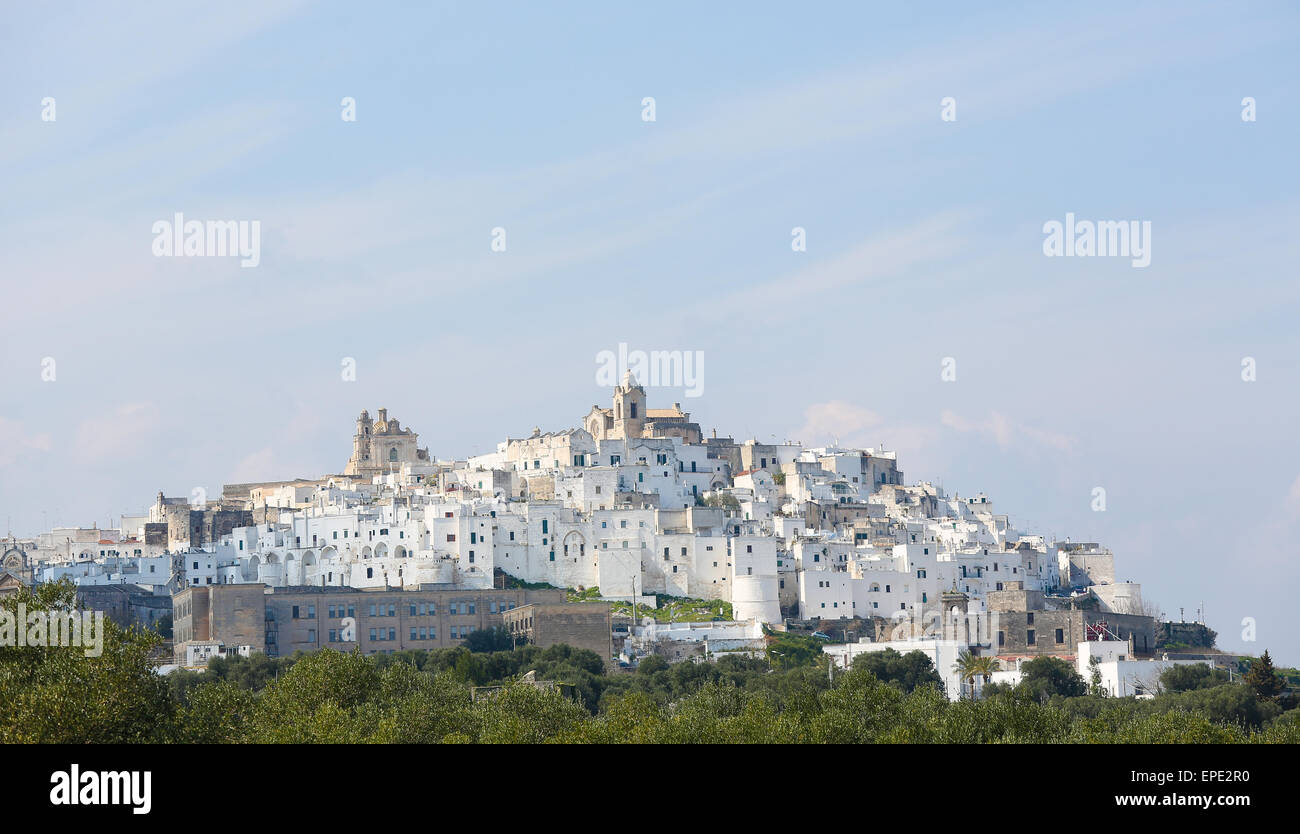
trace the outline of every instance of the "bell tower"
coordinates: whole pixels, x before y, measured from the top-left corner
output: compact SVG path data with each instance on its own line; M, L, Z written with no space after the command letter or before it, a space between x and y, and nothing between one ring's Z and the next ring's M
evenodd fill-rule
M349 475L359 475L364 468L370 465L371 439L373 423L367 410L363 410L357 418L353 452L344 474Z
M645 421L646 393L629 369L625 373L622 384L616 389L613 400L614 436L626 439L639 438L643 435Z

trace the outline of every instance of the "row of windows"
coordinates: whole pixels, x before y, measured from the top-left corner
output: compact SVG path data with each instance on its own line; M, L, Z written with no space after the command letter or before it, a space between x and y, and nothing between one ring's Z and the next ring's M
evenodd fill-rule
M432 602L412 602L407 605L409 616L437 616L436 604ZM370 617L397 617L397 606L392 603L369 604L368 613ZM475 615L477 611L477 602L450 602L447 607L447 613L451 615ZM327 608L328 617L332 619L340 619L346 616L356 618L356 605L332 605ZM515 602L507 600L498 602L494 600L489 602L489 612L495 614L511 610L518 606ZM304 619L303 606L294 605L292 609L292 619ZM316 619L316 610L314 605L306 605L305 610L305 619Z
M1033 628L1026 631L1026 645L1036 645L1036 632ZM1055 644L1064 644L1064 629L1058 627L1054 632ZM998 635L998 646L1005 646L1005 632L999 630ZM1028 621L1032 624L1032 618Z

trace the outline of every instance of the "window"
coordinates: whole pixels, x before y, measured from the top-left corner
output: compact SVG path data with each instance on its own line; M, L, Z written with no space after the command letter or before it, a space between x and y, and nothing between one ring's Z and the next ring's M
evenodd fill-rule
M1059 628L1055 630L1055 639L1056 643L1060 644L1064 642L1064 636L1063 629Z
M1035 631L1031 629L1026 632L1026 641L1027 645L1035 645L1036 641Z
M1027 612L1027 624L1032 625L1034 624L1034 612Z

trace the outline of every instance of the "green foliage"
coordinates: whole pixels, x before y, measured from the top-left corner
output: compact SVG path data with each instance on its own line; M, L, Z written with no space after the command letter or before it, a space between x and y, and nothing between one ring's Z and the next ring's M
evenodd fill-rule
M722 493L720 494L710 494L704 501L704 505L710 507L720 507L732 511L740 511L740 504L737 498L730 493Z
M768 643L766 652L773 668L785 670L820 662L823 655L821 640L808 636L783 632L768 632Z
M508 651L514 648L514 639L509 630L503 626L498 625L488 629L480 629L472 632L463 642L464 647L473 653Z
M473 652L464 647L369 657L326 650L293 658L219 658L202 674L179 672L166 681L152 670L158 634L135 630L109 629L101 658L86 658L81 649L0 648L0 740L9 742L358 743L1218 743L1300 743L1300 710L1289 711L1245 681L1227 683L1201 666L1163 678L1163 693L1147 700L1091 695L1069 665L1048 657L1023 664L1025 682L1013 689L986 684L982 700L948 701L927 658L919 653L880 652L861 656L831 684L820 641L786 634L769 634L775 652L769 657L726 656L715 662L669 663L649 656L635 673L608 671L601 656L566 646ZM76 595L70 585L47 585L0 602L6 606L70 606ZM549 685L533 686L519 679L529 671Z
M360 741L375 730L373 712L361 709L379 687L381 675L375 664L357 652L346 654L329 649L323 649L302 659L283 676L267 685L258 701L258 707L249 726L249 739L257 743L347 743Z
M1165 692L1181 692L1212 687L1229 682L1229 675L1221 670L1213 669L1207 664L1171 666L1160 674L1160 687Z
M853 662L853 669L864 669L881 681L890 684L909 694L921 686L935 686L942 690L943 682L929 658L922 651L913 651L903 655L891 648L876 652L870 652L858 655Z
M657 622L692 622L731 621L734 617L732 603L721 600L708 600L656 595L656 608L640 605L636 606L636 615L638 619L649 616ZM633 613L631 602L611 601L612 612L630 617Z
M993 673L999 669L999 664L997 658L990 656L976 656L967 651L962 651L954 667L960 678L970 686L971 699L975 699L975 682L980 679L987 682Z
M87 658L85 646L0 646L0 743L120 743L165 741L173 729L176 709L165 680L154 672L153 660L163 640L157 632L135 628L123 629L104 617L102 654ZM34 589L22 588L0 600L0 605L16 619L19 603L29 612L76 612L76 588L69 580L39 585Z
M177 724L177 740L190 743L234 743L244 740L247 722L256 702L256 696L246 689L242 689L226 680L212 680L198 685L189 691L186 705L180 709Z
M1272 661L1267 649L1260 658L1256 658L1252 661L1244 679L1246 684L1253 689L1258 698L1278 702L1284 689L1285 684L1282 678L1274 669Z
M1087 686L1082 678L1070 663L1062 659L1050 656L1041 656L1021 664L1021 681L1016 688L1022 696L1044 703L1054 696L1069 697L1078 697L1086 695L1088 690Z

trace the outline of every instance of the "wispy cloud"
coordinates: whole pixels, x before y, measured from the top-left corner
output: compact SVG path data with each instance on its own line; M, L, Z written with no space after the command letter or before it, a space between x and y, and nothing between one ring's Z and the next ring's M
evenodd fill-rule
M1077 440L1065 434L1023 424L997 411L990 412L986 418L973 420L961 416L949 410L942 412L940 421L943 426L963 434L974 434L991 438L1003 450L1027 447L1043 447L1067 453L1074 449Z

